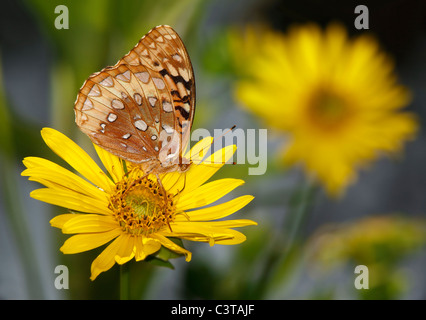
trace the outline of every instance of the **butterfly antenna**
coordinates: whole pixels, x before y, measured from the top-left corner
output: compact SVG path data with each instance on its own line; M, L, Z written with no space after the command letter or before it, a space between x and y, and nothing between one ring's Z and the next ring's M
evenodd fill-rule
M228 134L233 131L236 127L236 125L233 125L232 127L223 133L218 137L214 137L210 145L209 145L205 147L197 153L199 153L199 155L202 151L203 155L204 155L206 151L205 150L211 147L215 143L216 139L221 139L227 134ZM214 162L209 163L213 165L218 164L223 164L227 163L223 161L222 162L212 163ZM235 162L231 163L234 165L237 163ZM208 164L203 164L206 165Z
M236 127L236 125L233 125L232 127L223 133L218 137L217 138L221 138L220 139L226 135L227 134L233 131ZM216 142L215 141L216 137L215 136L212 143Z

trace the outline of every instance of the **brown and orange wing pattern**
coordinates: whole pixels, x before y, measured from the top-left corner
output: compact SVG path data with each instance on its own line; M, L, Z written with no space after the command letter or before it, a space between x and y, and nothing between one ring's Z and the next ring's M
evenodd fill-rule
M188 54L182 41L175 31L169 26L158 26L150 31L143 37L135 47L112 67L108 67L90 76L83 85L77 97L75 104L76 123L80 128L94 143L125 160L135 163L140 163L157 159L162 149L166 147L172 136L177 133L181 140L180 147L185 146L188 140L195 112L195 84L192 66ZM176 156L181 155L182 149Z

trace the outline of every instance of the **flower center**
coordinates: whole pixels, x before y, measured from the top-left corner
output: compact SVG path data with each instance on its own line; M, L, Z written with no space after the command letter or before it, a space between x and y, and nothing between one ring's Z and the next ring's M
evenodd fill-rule
M324 131L336 129L344 124L351 114L351 109L346 97L327 88L319 88L311 96L308 102L308 116L311 122Z
M115 217L124 231L134 235L138 235L142 234L146 235L157 231L164 227L168 226L174 219L175 206L173 200L173 195L166 192L161 188L159 184L146 177L138 179L133 179L125 178L117 184L115 192L110 199L110 208L113 212Z

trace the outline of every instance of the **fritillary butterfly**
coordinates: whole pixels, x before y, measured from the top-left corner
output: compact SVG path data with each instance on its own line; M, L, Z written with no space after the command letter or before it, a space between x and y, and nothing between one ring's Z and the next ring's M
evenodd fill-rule
M112 67L107 67L89 77L81 87L75 103L75 120L80 129L98 146L123 159L142 166L144 172L157 174L176 171L185 172L189 165L182 156L182 150L187 144L195 112L195 84L191 62L183 42L175 31L170 26L162 25L154 28L141 38L135 47Z

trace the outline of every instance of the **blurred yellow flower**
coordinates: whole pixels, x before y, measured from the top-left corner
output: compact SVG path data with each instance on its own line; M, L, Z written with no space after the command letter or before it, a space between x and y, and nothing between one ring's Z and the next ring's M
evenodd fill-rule
M195 241L208 242L211 246L215 244L231 245L243 242L246 238L243 234L230 228L257 224L253 221L247 219L212 221L229 216L249 203L254 197L246 195L215 206L205 207L223 197L245 181L237 179L223 179L205 183L224 164L212 164L215 154L203 162L200 153L212 143L212 138L205 138L195 145L185 157L193 162L190 168L185 174L176 172L159 175L164 189L160 187L154 175L146 176L139 168L125 162L95 145L96 152L107 170L108 174L104 172L86 152L64 135L50 128L43 128L42 136L47 145L68 163L87 180L46 159L34 157L26 157L23 162L27 169L21 174L48 187L31 191L31 197L52 204L68 208L72 213L59 215L51 220L51 225L61 229L64 234L77 234L66 240L61 250L64 254L72 254L90 250L112 241L100 255L93 261L91 269L92 281L102 272L109 270L115 263L123 264L134 258L139 261L156 252L163 246L179 254L185 255L187 261L191 261L191 253L168 238L177 238ZM222 155L225 161L229 159L235 151L235 146L228 146L216 152Z
M341 262L354 261L359 264L372 265L379 262L384 263L393 264L400 259L406 254L420 248L426 244L426 221L422 219L412 219L399 215L388 215L384 216L374 216L365 218L355 222L343 224L327 225L316 233L310 241L312 250L316 260L320 261L325 265L330 265Z
M230 40L231 53L235 61L236 68L242 77L237 81L235 93L237 98L245 107L272 127L282 130L289 134L290 140L282 153L283 162L287 165L303 163L308 174L315 177L323 184L330 195L339 195L344 191L346 186L356 178L356 169L377 158L379 152L392 153L400 151L404 142L414 137L418 127L414 114L399 111L410 102L410 93L398 83L393 73L393 65L389 57L379 50L378 44L370 37L363 35L353 40L349 40L343 27L333 23L323 32L316 24L292 28L286 35L266 29L247 28L243 38L238 32L231 33Z

